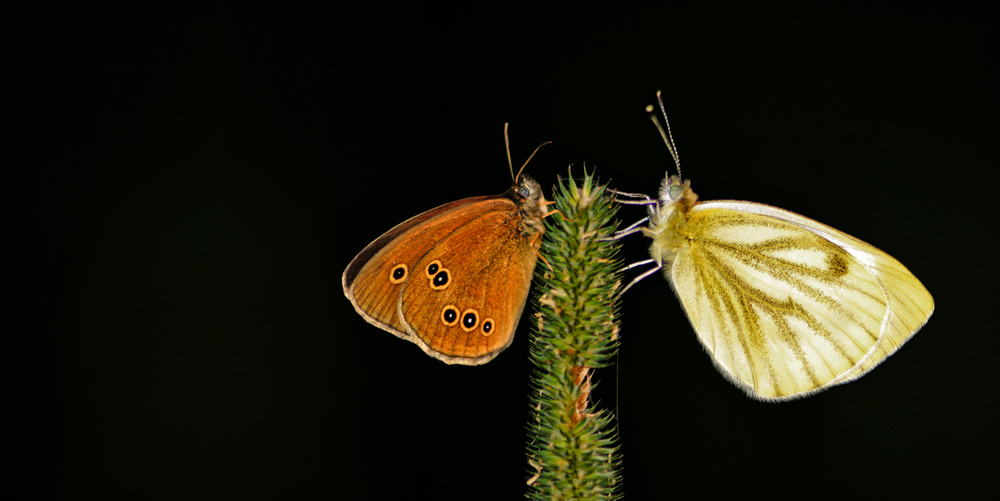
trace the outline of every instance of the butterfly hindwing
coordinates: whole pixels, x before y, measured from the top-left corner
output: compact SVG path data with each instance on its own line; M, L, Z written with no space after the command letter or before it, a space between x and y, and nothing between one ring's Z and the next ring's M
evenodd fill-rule
M397 314L398 295L405 283L414 277L413 265L443 237L456 230L469 221L491 211L509 209L513 204L509 199L493 196L463 199L443 205L414 217L398 225L368 245L348 266L343 276L343 282L345 293L355 306L356 310L369 322L405 339L413 337L406 331ZM395 268L401 265L406 266L405 277L396 281L391 276Z
M509 345L526 301L537 255L521 231L519 216L512 206L510 210L489 212L469 221L460 229L440 239L415 265L414 278L408 282L400 293L399 310L406 324L416 333L425 352L448 363L475 365L487 362Z

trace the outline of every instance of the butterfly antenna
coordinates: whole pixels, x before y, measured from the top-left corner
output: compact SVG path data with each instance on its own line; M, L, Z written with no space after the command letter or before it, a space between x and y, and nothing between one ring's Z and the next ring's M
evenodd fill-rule
M518 178L523 170L537 152L542 146L546 145L551 143L553 141L547 141L540 144L527 159L518 172L517 176L515 178L515 183Z
M676 147L673 140L669 123L662 100L661 91L658 90L656 94L661 111L664 117L664 121L666 124L666 130L660 123L656 116L652 114L654 107L651 105L647 105L646 110L650 115L652 121L659 131L675 163L678 173L679 178L681 175L681 171L679 157Z
M511 157L509 148L508 127L509 123L505 123L504 128L505 145L507 154L509 167L512 176L512 180L516 185L517 181L513 173Z

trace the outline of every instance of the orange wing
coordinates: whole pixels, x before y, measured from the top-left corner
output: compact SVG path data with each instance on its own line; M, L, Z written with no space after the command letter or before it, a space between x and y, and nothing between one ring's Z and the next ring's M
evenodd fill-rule
M518 206L503 195L469 198L446 204L414 217L397 226L367 246L348 266L343 276L344 293L367 321L402 338L418 344L427 353L446 362L474 365L486 362L509 344L526 299L535 262L535 254L520 233ZM462 308L456 315L461 315L467 308L491 312L492 317L479 316L473 332L482 340L470 335L461 326L461 317L449 327L441 322L443 301L447 296L449 303ZM453 273L443 287L430 287L434 279L427 274L430 263L436 259L448 264L438 266ZM487 328L491 335L483 336L482 331L488 317L496 324ZM441 334L460 332L468 338L461 340ZM512 298L506 291L513 287L517 293Z
M521 215L511 211L487 213L467 223L438 242L416 263L411 276L399 294L398 310L407 331L415 334L425 352L448 363L476 365L488 362L509 345L525 305L538 254L521 232Z

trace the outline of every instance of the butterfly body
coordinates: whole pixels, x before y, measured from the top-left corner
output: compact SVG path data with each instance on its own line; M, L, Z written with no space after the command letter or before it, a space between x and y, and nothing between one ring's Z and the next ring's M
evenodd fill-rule
M427 354L450 364L477 365L488 362L510 344L526 301L544 230L542 219L545 200L539 185L527 175L518 176L514 186L502 195L462 199L425 212L398 225L371 243L355 257L343 274L344 292L355 308L368 322L420 346Z
M826 225L776 207L744 201L699 202L687 182L669 175L661 188L659 203L649 206L649 226L642 231L653 240L649 253L670 282L701 342L723 374L754 397L766 400L781 400L804 396L860 377L887 358L923 326L933 311L933 299L916 277L894 258L870 245Z

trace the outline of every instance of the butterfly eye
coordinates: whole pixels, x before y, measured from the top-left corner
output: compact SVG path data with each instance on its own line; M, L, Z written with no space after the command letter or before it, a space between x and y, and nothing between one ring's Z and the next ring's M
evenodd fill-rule
M426 275L428 279L433 279L435 275L441 268L441 263L439 260L435 260L430 263L426 269Z
M390 282L393 284L397 284L401 283L406 280L408 274L408 270L406 264L400 264L393 268L390 274Z
M476 310L472 309L468 309L463 312L461 321L462 323L462 329L467 332L471 332L477 327L479 318Z
M484 336L488 336L492 333L493 329L494 323L492 318L488 318L483 321L481 329Z
M431 285L432 289L437 290L442 290L446 288L450 281L449 272L447 269L442 269L432 278Z
M522 186L517 189L517 196L521 198L528 198L530 194L530 190L526 187Z
M447 326L453 326L457 323L459 316L459 312L457 308L453 305L446 305L442 311L441 318L442 322Z
M668 195L671 200L676 200L680 198L683 193L683 187L679 184L671 184L668 189Z

